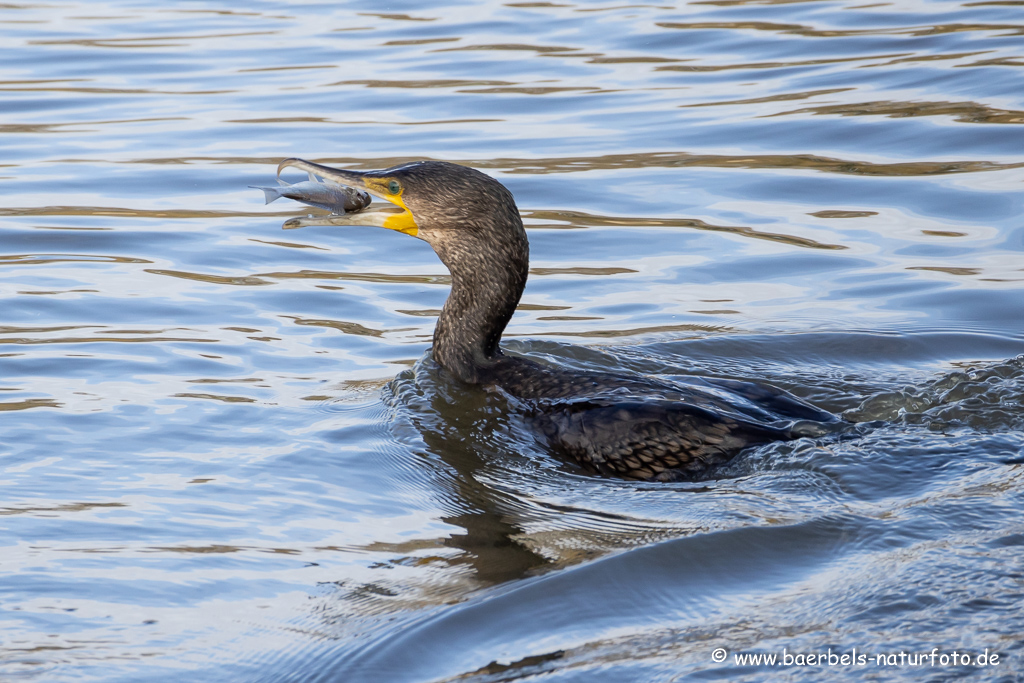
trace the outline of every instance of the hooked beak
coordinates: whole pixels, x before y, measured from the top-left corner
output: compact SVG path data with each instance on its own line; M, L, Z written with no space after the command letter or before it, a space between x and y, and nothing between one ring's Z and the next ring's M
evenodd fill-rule
M371 209L347 214L343 217L344 224L355 225L366 225L391 229L418 237L418 227L411 212L406 206L400 196L391 195L383 190L377 174L334 168L296 158L289 158L280 162L277 171L278 178L285 167L293 167L317 175L330 182L363 190L394 205L398 210L392 207ZM341 218L336 216L332 223Z

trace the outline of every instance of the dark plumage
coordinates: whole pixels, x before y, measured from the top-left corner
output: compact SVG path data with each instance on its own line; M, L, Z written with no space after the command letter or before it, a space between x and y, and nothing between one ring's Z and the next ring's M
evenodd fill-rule
M683 386L640 376L608 373L583 373L542 365L527 358L503 353L499 346L501 335L520 299L528 276L529 245L512 193L491 177L468 167L437 161L418 162L379 171L361 172L339 170L291 158L278 167L295 166L333 181L364 189L405 209L403 213L355 216L353 221L396 229L428 241L452 275L452 289L435 326L432 357L460 383L497 387L527 404L529 417L554 450L571 457L590 471L627 478L667 480L699 476L709 468L729 460L745 446L824 433L824 424L837 422L833 415L815 408L774 387L724 380L695 379Z

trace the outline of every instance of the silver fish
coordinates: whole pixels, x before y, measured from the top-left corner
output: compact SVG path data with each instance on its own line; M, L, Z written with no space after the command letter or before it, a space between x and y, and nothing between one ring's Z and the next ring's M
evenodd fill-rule
M308 181L290 184L278 179L279 187L248 186L264 191L266 205L282 197L327 210L339 215L362 210L371 203L371 197L367 192L333 183L319 181L314 174L310 173Z

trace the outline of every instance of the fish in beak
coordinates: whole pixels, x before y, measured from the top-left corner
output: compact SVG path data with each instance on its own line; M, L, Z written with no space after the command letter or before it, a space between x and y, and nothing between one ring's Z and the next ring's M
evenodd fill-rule
M321 182L310 172L308 181L291 184L286 183L278 178L279 187L249 186L264 192L266 204L268 204L282 197L331 211L332 214L341 215L362 210L371 203L370 195L362 190L329 182Z
M322 178L327 182L364 191L394 205L394 207L371 209L348 214L343 217L331 216L327 220L307 219L294 219L285 223L286 228L317 224L348 225L366 225L386 228L414 236L418 236L419 230L414 217L402 198L404 190L400 181L391 174L392 169L364 172L334 168L297 158L290 158L282 161L276 170L279 178L283 169L290 167L306 171Z

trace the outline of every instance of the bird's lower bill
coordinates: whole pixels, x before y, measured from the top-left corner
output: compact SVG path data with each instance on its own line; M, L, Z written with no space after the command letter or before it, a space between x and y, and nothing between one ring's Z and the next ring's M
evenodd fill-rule
M328 181L364 190L377 197L385 200L398 207L371 209L345 215L345 223L353 225L366 225L386 228L414 236L418 236L418 227L412 214L399 196L391 195L381 189L375 179L367 177L364 173L328 167L301 159L291 158L281 162L277 168L278 177L284 168L293 167L315 174Z

